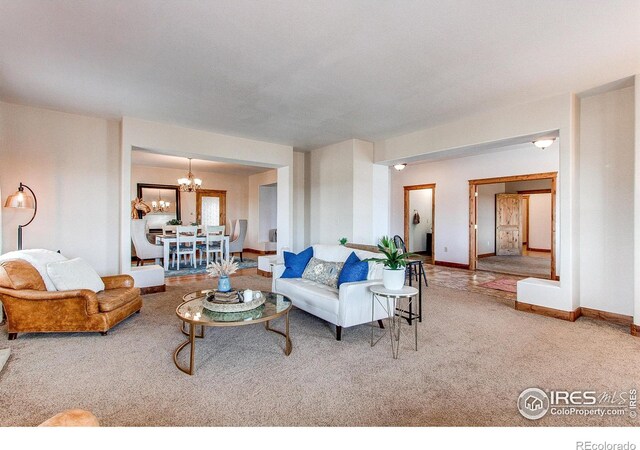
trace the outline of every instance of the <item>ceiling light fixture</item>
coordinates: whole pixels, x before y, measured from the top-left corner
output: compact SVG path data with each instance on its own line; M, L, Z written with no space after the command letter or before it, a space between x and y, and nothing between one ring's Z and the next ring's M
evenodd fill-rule
M191 170L191 158L188 158L189 162L189 170L187 178L181 178L177 180L180 186L180 191L192 192L196 191L202 184L202 180L194 176Z
M537 147L541 149L545 149L553 144L555 140L555 138L547 138L543 139L539 139L532 142Z
M400 163L402 164L397 164L393 166L397 171L400 171L404 169L407 165L406 163Z

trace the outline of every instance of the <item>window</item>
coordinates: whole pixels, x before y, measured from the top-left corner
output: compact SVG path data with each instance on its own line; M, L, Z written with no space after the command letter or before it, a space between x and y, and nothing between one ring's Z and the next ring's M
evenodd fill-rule
M210 226L216 226L220 225L220 201L219 197L203 197L201 204L201 223L203 227Z

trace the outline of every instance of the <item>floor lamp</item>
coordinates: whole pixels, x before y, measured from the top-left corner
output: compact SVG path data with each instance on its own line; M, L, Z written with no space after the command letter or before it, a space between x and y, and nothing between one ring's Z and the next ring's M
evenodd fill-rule
M27 223L18 226L18 250L22 250L22 229L30 224L35 218L37 211L37 199L32 189L28 186L22 183L21 182L17 191L8 197L5 203L5 207L9 208L30 209L34 210L31 218ZM24 192L25 187L32 194L30 195Z

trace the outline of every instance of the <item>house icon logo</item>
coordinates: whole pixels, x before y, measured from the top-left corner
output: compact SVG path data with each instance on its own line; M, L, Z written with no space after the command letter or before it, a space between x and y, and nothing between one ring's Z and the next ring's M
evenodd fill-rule
M545 416L548 411L550 403L549 398L545 392L537 388L528 388L521 393L518 399L518 409L523 417L532 420L536 420Z
M537 397L531 395L525 399L525 405L529 410L533 411L537 411L543 408L543 404L542 400Z

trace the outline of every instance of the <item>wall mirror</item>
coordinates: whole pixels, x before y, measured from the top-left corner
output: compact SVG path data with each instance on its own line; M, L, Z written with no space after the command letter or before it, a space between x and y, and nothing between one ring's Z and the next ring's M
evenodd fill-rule
M142 217L147 220L147 223L150 231L154 231L161 230L163 225L172 220L181 220L180 207L180 192L178 186L157 184L137 183L137 197L143 199L146 204L151 207L151 211Z

